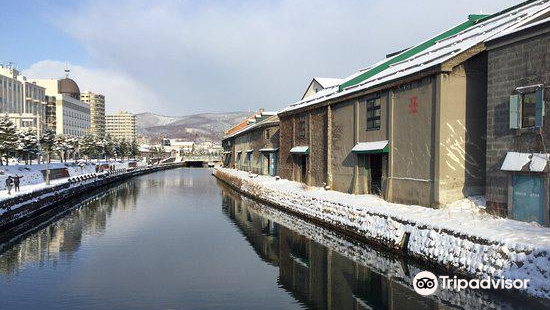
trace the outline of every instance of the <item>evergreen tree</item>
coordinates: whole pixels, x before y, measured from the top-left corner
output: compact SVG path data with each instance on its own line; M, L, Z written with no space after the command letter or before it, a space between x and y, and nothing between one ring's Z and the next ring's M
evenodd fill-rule
M140 147L136 139L133 139L130 145L130 155L135 159L140 153Z
M109 133L107 133L104 138L103 140L104 152L107 158L110 158L116 155L115 141L114 141Z
M91 158L96 154L97 154L97 145L95 137L93 135L87 134L80 140L79 147L80 153L85 156L86 160L87 160Z
M56 137L55 132L50 128L45 128L45 129L42 134L40 139L40 143L42 152L47 156L46 160L49 164L50 160L50 158L51 154L55 151L54 145L55 147Z
M129 146L130 146L128 142L127 142L125 138L122 138L119 143L119 154L123 160L124 158L124 157L128 156L129 150Z
M66 162L69 148L68 137L65 135L61 134L56 136L55 139L53 147L53 151L57 152L59 155L60 159L62 162Z
M76 160L80 153L80 148L82 137L69 136L66 141L67 147L67 151L68 155L72 156L73 160Z
M98 160L103 157L105 152L104 141L103 139L96 135L93 135L94 150L94 154Z
M32 163L32 159L38 154L40 150L40 146L35 130L31 128L27 128L19 132L18 146L17 150L20 157L24 159L26 164Z
M18 140L17 129L15 125L9 118L6 114L4 117L0 118L0 165L3 165L2 157L6 159L6 165L8 165L8 161L11 156L17 151L18 144Z

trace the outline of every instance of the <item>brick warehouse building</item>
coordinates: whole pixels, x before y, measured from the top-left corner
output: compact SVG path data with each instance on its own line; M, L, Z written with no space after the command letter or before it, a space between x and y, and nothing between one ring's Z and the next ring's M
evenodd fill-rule
M279 113L281 130L280 173L282 177L316 186L327 185L334 190L358 194L369 193L378 194L393 202L424 205L436 207L472 195L479 195L485 192L486 163L485 154L487 78L487 55L485 42L504 31L517 28L542 18L550 9L546 1L528 1L492 15L470 15L466 21L409 49L391 54L385 59L344 79L339 86L326 89L291 105Z
M520 28L502 34L488 42L488 74L487 183L486 190L488 208L498 214L525 221L536 221L542 224L549 225L550 178L548 160L550 149L550 113L544 113L550 110L550 20L547 13L546 18Z
M274 176L277 174L279 142L279 120L275 112L267 112L261 111L259 114L255 115L249 124L239 130L225 136L222 141L222 145L224 149L224 154L223 165L241 170L264 175L270 175Z
M550 1L539 0L525 2L491 15L469 15L466 21L408 49L387 55L384 59L343 79L324 79L332 82L325 85L314 79L301 99L278 112L280 135L278 175L283 178L304 183L311 186L322 186L338 191L357 194L376 194L392 202L438 207L468 196L485 194L486 178L490 178L487 192L489 209L505 214L502 210L521 210L521 203L513 203L527 186L541 190L533 195L542 202L533 206L540 218L548 217L548 171L546 155L547 138L536 140L547 135L548 128L540 125L545 119L543 101L548 72L546 56L530 50L549 47L547 40L513 49L519 39L505 39L521 33L530 38L539 36L550 13ZM515 127L522 127L523 113L530 128L509 128L512 119ZM487 105L488 93L492 100L499 96L496 104ZM532 220L529 215L512 217L522 220ZM520 160L531 165L514 166ZM521 57L532 60L521 65ZM501 86L505 91L488 89ZM228 142L227 152L234 154Z
M314 186L322 186L326 185L327 158L326 154L328 150L327 147L328 135L331 131L326 129L329 124L327 121L327 109L318 109L306 111L302 113L279 113L281 137L280 141L279 162L279 175L283 178L297 181ZM307 101L333 92L343 80L332 78L313 78L306 89L300 101Z
M283 111L279 113L281 138L280 140L279 163L279 175L286 179L298 181L313 186L322 186L326 185L326 181L328 141L331 130L326 127L331 125L327 121L328 118L327 109L323 107L324 108L308 110L301 113L291 113ZM337 88L342 79L324 78L313 78L301 99L301 102L310 100L333 92Z

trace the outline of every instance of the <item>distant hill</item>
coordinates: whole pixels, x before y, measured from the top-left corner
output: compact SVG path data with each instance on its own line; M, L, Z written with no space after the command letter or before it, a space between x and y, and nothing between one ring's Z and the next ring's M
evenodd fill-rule
M183 116L168 116L151 113L141 113L136 115L136 123L138 135L147 137L154 140L160 139L164 137L171 138L180 138L192 141L199 142L209 141L214 142L220 141L223 136L225 130L235 125L246 118L254 114L254 112L229 112L225 113L206 113Z

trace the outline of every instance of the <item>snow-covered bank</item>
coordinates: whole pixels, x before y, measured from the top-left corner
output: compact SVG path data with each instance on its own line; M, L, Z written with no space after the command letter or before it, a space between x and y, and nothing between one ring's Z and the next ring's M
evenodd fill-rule
M45 172L46 168L45 164L38 164L26 165L13 164L13 165L0 167L0 201L46 188L45 181ZM96 173L96 166L107 164L117 169L125 169L129 167L129 161L102 161L84 162L67 162L65 163L57 162L49 164L49 168L52 173L51 186L65 183L70 177L74 177ZM6 189L6 180L8 176L21 176L21 192L12 191L9 196ZM136 166L143 166L143 163L138 162Z
M525 293L541 298L550 299L550 229L531 223L526 223L495 217L487 214L471 201L464 201L439 209L390 203L371 195L354 195L305 186L303 184L266 176L256 176L250 177L248 173L231 169L216 168L214 174L243 192L301 215L315 219L392 248L406 252L411 255L474 277L482 278L488 276L512 279L531 279Z

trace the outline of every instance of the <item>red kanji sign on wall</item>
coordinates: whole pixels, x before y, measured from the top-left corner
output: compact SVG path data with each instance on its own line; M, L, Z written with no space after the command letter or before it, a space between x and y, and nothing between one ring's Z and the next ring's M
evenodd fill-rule
M410 98L409 111L410 114L416 114L418 110L418 100L417 96L414 96Z

